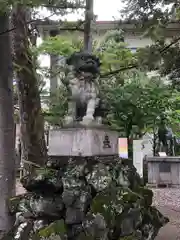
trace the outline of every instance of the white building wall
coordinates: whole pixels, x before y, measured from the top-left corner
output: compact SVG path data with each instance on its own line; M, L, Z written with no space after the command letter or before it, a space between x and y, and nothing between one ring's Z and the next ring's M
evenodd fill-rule
M129 48L141 48L147 46L152 45L152 43L153 43L151 39L146 37L146 38L141 37L141 36L125 34L125 35L124 39L126 44L127 44Z
M147 37L145 37L138 35L133 35L129 33L126 33L124 36L125 43L126 43L129 49L130 47L133 51L136 47L137 50L137 48L141 48L152 45L153 43L152 39ZM171 38L167 38L166 41L168 44L171 40Z

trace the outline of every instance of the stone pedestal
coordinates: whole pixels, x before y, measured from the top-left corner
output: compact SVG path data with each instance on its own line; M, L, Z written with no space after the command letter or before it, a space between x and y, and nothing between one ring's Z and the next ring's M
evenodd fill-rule
M101 156L118 155L118 133L107 128L99 127L71 127L53 130L50 130L49 135L49 153L48 151L49 156L70 156L74 157L79 156L85 157L94 156Z

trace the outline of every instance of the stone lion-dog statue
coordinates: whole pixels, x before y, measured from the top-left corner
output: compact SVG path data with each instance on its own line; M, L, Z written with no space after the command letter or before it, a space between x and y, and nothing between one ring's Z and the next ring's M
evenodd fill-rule
M66 84L68 88L69 92L68 105L68 110L67 115L65 118L65 123L70 124L75 122L79 122L83 124L83 125L87 125L92 123L96 123L101 124L102 122L102 112L101 101L99 93L99 86L98 82L100 73L100 66L101 64L99 58L91 54L84 52L77 52L72 54L69 58L66 59L66 63L69 69L69 72L66 78Z

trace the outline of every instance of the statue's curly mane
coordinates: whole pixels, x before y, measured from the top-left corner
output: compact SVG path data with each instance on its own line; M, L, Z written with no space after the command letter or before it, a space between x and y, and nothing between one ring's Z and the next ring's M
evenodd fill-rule
M99 74L100 70L100 66L101 64L99 58L91 54L84 52L74 52L70 57L66 59L66 64L69 65L73 66L75 71L78 73L79 72L91 72L93 74Z

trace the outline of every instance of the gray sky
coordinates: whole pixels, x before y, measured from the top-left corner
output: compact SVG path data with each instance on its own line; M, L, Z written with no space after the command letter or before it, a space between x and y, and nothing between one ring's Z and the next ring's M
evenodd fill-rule
M112 20L119 17L119 13L118 12L122 6L121 0L94 0L94 13L98 16L98 20ZM65 16L65 20L66 19L70 21L73 21L83 17L80 16L83 14L70 14L67 16ZM44 9L41 13L43 18L43 16L48 16L47 10ZM53 15L52 19L56 20L60 17L54 16Z
M121 0L94 0L94 11L98 16L98 20L112 20L114 16L115 18L119 16L118 9L119 11L122 5Z
M112 20L115 16L115 18L119 16L118 11L122 6L121 0L94 0L94 12L97 16L98 14L98 20ZM77 16L78 15L71 15L70 17L69 15L69 20L76 20Z

